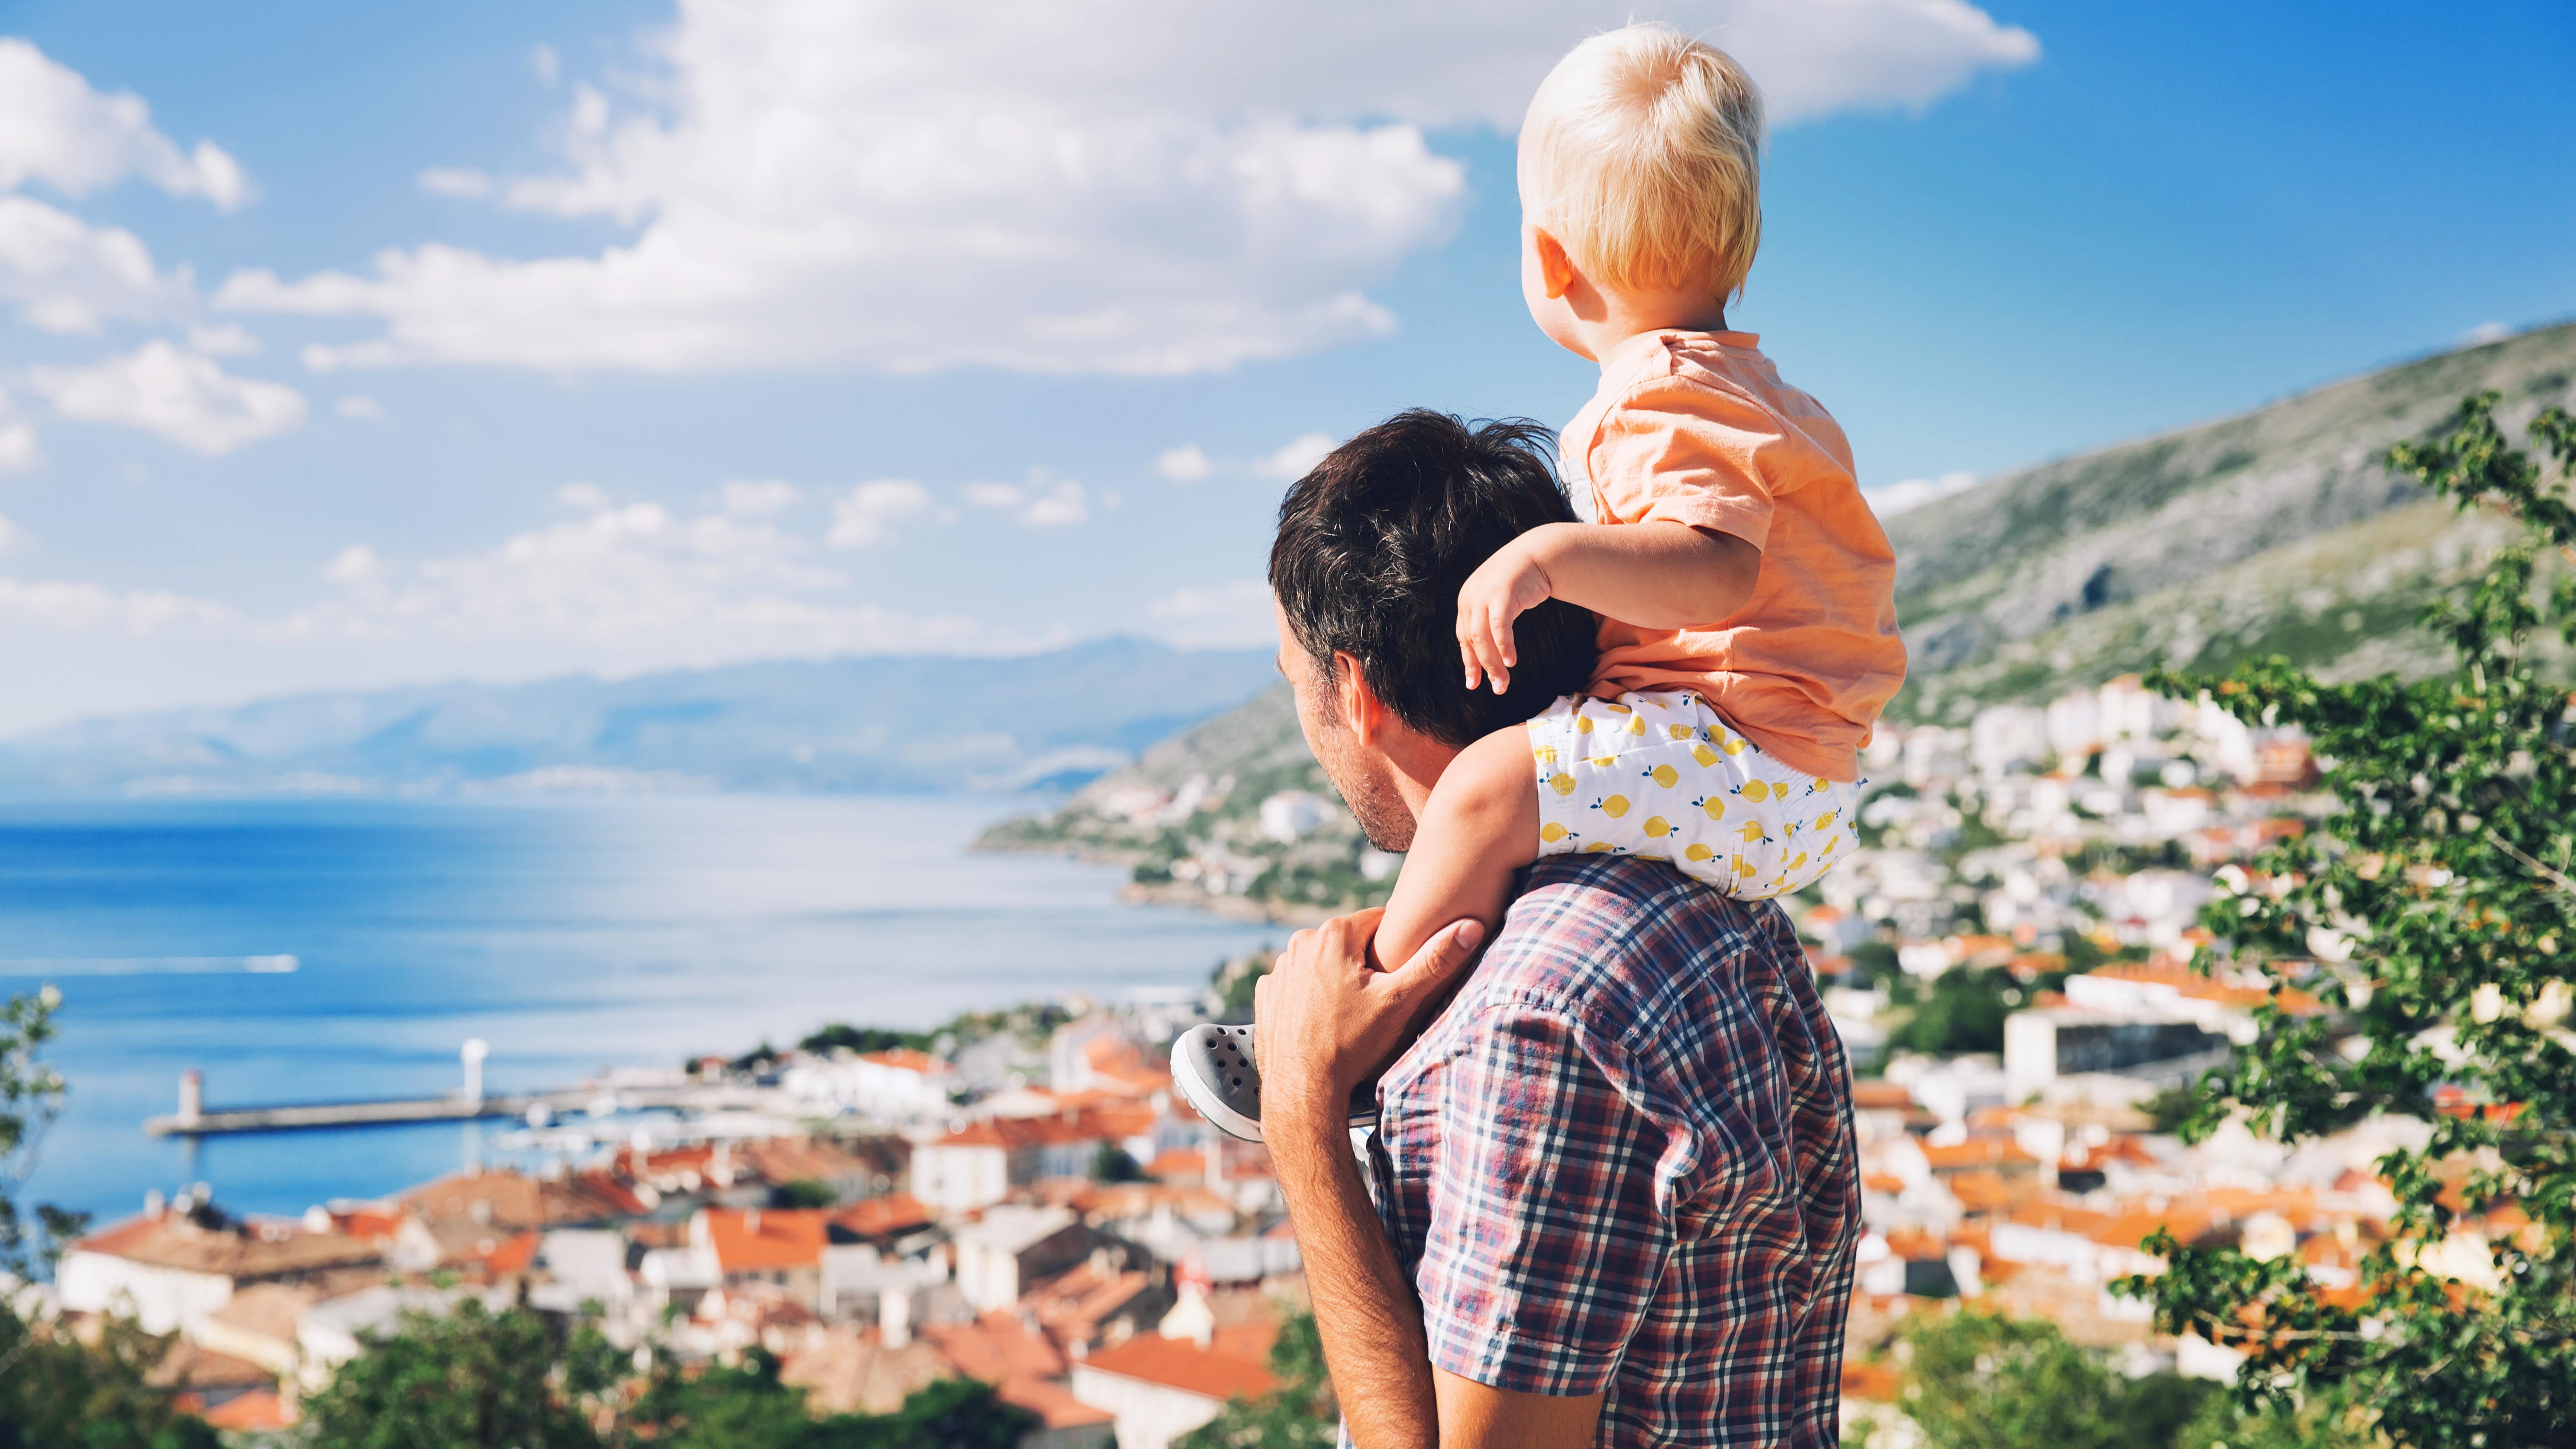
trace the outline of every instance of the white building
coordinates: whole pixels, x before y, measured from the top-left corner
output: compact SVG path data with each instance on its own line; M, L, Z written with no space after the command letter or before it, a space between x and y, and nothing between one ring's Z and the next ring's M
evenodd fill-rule
M1312 833L1334 817L1338 807L1322 797L1308 791L1288 790L1274 793L1261 803L1258 813L1259 826L1266 837L1282 843L1293 843Z
M949 1064L922 1051L899 1048L880 1052L832 1058L808 1058L791 1065L781 1074L780 1087L799 1103L821 1107L833 1113L851 1113L899 1121L938 1115L948 1109L956 1077Z
M1205 1344L1186 1338L1142 1333L1118 1346L1096 1350L1072 1365L1071 1390L1079 1401L1113 1413L1118 1449L1168 1449L1173 1441L1213 1420L1232 1397L1257 1398L1273 1391L1278 1383L1266 1366L1267 1343L1252 1343L1240 1330L1215 1330Z
M65 1310L130 1314L151 1334L181 1330L229 1302L238 1288L262 1282L298 1282L332 1270L369 1266L382 1262L380 1246L335 1232L314 1233L297 1222L233 1222L199 1197L186 1196L80 1240L67 1249L56 1270L56 1292Z
M1078 1262L1090 1248L1091 1234L1072 1209L1005 1205L989 1208L980 1221L959 1227L954 1236L957 1284L966 1301L980 1313L1012 1307L1038 1279Z

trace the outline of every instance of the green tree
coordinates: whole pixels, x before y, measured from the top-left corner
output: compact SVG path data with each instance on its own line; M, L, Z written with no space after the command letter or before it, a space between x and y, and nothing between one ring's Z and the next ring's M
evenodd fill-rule
M772 1193L772 1206L793 1209L829 1208L839 1202L839 1194L831 1185L817 1178L796 1178L778 1186Z
M304 1400L304 1435L318 1449L592 1449L602 1441L577 1395L603 1375L565 1362L564 1346L539 1314L516 1307L494 1314L470 1296L445 1315L406 1311L394 1333L374 1339L358 1357L339 1367L326 1388Z
M13 995L0 1010L0 1270L22 1278L32 1277L39 1266L49 1268L62 1249L86 1230L87 1216L46 1204L34 1205L32 1227L18 1202L19 1191L35 1164L44 1136L56 1117L68 1086L42 1059L42 1050L57 1032L52 1020L61 1000L58 990L49 984L38 993Z
M1324 1449L1338 1442L1339 1413L1322 1350L1319 1331L1311 1311L1288 1315L1269 1354L1269 1367L1280 1386L1258 1399L1235 1398L1210 1422L1175 1441L1175 1449Z
M1913 1319L1903 1338L1906 1369L1905 1409L1933 1449L2133 1449L2164 1449L2163 1443L2134 1438L2124 1416L2125 1384L2099 1357L2070 1343L2052 1323L1971 1312Z
M86 1341L44 1322L30 1323L0 1302L0 1449L81 1445L86 1449L214 1449L215 1435L203 1421L173 1409L169 1392L151 1383L151 1375L173 1344L175 1336L146 1334L130 1321L110 1320ZM37 993L12 996L0 1010L0 1270L25 1278L53 1261L85 1228L87 1217L42 1204L22 1212L18 1198L68 1086L42 1059L42 1049L53 1037L60 994L49 985Z
M902 1048L928 1051L933 1038L928 1034L875 1027L861 1027L832 1022L797 1042L800 1050L817 1053L840 1049L866 1054Z
M2576 752L2567 687L2538 641L2551 631L2576 645L2576 574L2544 580L2552 549L2576 559L2566 475L2576 468L2576 419L2553 407L2530 423L2530 438L2556 462L2555 478L2504 438L2491 392L2471 398L2432 436L2391 449L2386 461L2461 506L2494 508L2518 520L2521 534L2470 583L2424 616L2457 656L2454 668L2428 679L2323 684L2274 657L2214 678L2159 672L2150 682L2180 698L2207 694L2248 724L2300 726L2312 741L2340 807L2317 830L2264 851L2249 878L2226 876L2204 922L2223 937L2199 961L2257 972L2272 990L2255 1040L2230 1067L2210 1074L2183 1134L2196 1140L2239 1113L2259 1131L2293 1142L2376 1112L2422 1120L2430 1140L2378 1161L2399 1203L2391 1238L2366 1255L2358 1298L2321 1293L2295 1255L2263 1261L2231 1248L2150 1243L2170 1264L2163 1275L2122 1285L2153 1300L2158 1326L2245 1349L2240 1401L2286 1408L2336 1390L2376 1415L2376 1429L2399 1446L2496 1446L2570 1442L2576 1435L2576 1161L2576 1058L2563 1027L2576 960ZM2288 1010L2292 990L2322 998L2324 1014ZM2511 1206L2519 1226L2489 1216Z

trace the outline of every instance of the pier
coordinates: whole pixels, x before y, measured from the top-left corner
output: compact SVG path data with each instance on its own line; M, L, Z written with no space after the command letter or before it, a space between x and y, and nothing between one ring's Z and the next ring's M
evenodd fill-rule
M202 1074L192 1069L181 1076L177 1113L146 1119L142 1129L151 1137L203 1137L292 1131L504 1119L543 1123L546 1119L650 1109L720 1109L758 1106L760 1094L732 1085L598 1083L525 1093L485 1095L480 1070L487 1049L479 1039L464 1043L465 1082L461 1091L429 1098L367 1100L209 1109L204 1104Z

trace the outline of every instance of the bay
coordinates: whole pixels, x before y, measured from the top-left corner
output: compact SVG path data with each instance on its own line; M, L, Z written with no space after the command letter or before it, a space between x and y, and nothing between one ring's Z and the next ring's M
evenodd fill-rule
M1006 797L714 796L580 800L155 801L0 807L0 993L60 988L59 1037L46 1054L72 1090L20 1195L117 1219L139 1208L145 1193L205 1180L234 1211L292 1213L333 1197L374 1197L458 1168L472 1149L468 1127L446 1125L213 1139L199 1147L143 1135L144 1118L173 1110L180 1073L202 1070L208 1106L433 1095L456 1088L465 1038L490 1042L485 1082L492 1091L565 1085L610 1066L673 1066L694 1055L792 1041L829 1020L913 1028L1025 1000L1203 984L1215 962L1284 933L1191 911L1118 902L1119 870L1048 858L969 854L980 828L1031 803Z

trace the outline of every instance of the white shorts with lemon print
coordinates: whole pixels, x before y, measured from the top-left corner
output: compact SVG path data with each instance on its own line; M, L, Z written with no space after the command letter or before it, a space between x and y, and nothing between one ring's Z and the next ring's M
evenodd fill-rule
M1818 878L1855 844L1850 819L1862 786L1798 773L1752 745L1692 693L1628 692L1613 701L1568 696L1526 723L1536 765L1541 824L1539 854L1606 853L1663 861L1737 899L1763 899L1793 892Z

